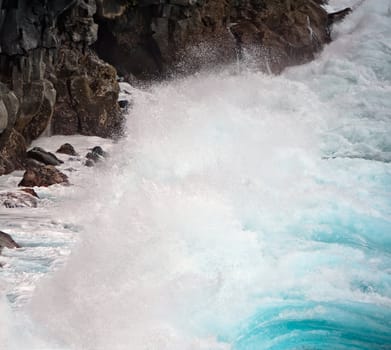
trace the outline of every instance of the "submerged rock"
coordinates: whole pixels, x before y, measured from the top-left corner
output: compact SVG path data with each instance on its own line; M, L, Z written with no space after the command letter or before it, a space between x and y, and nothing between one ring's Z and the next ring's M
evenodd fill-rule
M77 153L72 145L68 143L64 143L66 144L61 145L59 149L55 152L57 153L68 154L66 155L76 156L79 154Z
M45 151L43 148L39 147L34 147L34 148L28 151L27 153L27 157L31 159L33 159L46 165L52 165L56 166L61 164L64 162L63 161L57 158L53 153Z
M39 199L39 198L38 194L33 190L35 189L29 188L23 188L19 190L26 193L27 193L34 197Z
M90 150L92 151L86 154L87 161L86 159L85 165L89 167L93 166L95 163L102 160L108 156L108 153L103 150L102 147L98 146L96 146Z
M30 189L23 189L22 191L8 192L0 192L0 206L8 208L14 208L29 207L33 208L37 207L38 201L38 197L34 190ZM26 190L32 190L31 191Z
M5 247L10 249L15 248L20 248L20 247L13 239L10 235L2 231L0 231L0 253L2 249L3 248Z
M93 160L89 159L87 159L84 164L84 165L88 167L92 167L96 164L95 163Z
M43 166L32 166L28 168L24 174L22 181L20 182L18 186L34 187L35 186L44 186L46 187L55 184L68 184L69 182L67 176L51 165L47 165Z

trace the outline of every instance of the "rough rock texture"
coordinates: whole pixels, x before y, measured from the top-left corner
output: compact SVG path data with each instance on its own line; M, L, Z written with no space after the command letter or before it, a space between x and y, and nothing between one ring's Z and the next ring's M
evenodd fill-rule
M22 167L26 149L30 142L45 133L94 135L108 137L120 134L122 121L120 106L117 102L119 89L117 81L117 70L126 80L160 78L172 73L189 73L205 67L241 60L253 64L255 68L277 73L287 66L308 61L329 41L329 27L332 21L345 15L328 16L321 6L324 0L0 0L0 175Z
M10 235L2 231L0 231L0 253L2 249L3 248L5 247L10 249L15 248L20 248L20 246L14 241Z
M2 206L8 208L33 207L37 207L38 202L37 197L30 193L31 192L26 192L27 189L24 189L24 191L6 192L0 192L0 206ZM34 190L30 189L29 190L33 191Z
M57 75L57 82L56 86L58 93L57 103L54 110L53 127L53 133L70 134L80 133L86 135L95 135L103 137L108 137L120 131L122 121L120 117L120 111L117 103L119 88L116 78L116 70L110 65L103 62L93 53L89 52L85 54L68 48L60 48L56 69Z
M157 77L167 72L187 72L211 65L232 62L237 59L251 59L258 68L278 73L286 66L305 62L313 58L315 52L319 51L323 45L329 41L328 22L327 12L319 5L324 1L310 0L149 0L140 1L110 0L98 0L97 20L99 24L98 37L95 47L100 56L115 66L122 76L135 76L139 78Z
M99 59L90 47L96 41L98 27L93 18L96 11L96 0L20 0L14 1L0 0L0 170L0 175L21 168L27 145L42 134L54 132L63 134L76 133L106 137L118 133L121 124L120 111L117 103L118 89L115 69Z
M73 156L77 156L78 154L75 150L73 146L71 144L67 143L66 143L62 145L61 145L57 151L55 152L58 153L65 154Z
M31 187L36 186L44 186L46 187L55 184L65 183L66 185L68 182L68 177L53 166L49 165L41 166L36 165L28 168L24 174L22 181L19 184L19 186Z
M98 162L105 159L107 156L108 158L108 153L103 150L100 146L96 146L92 148L91 151L86 154L86 160L85 165L89 167L93 166Z
M33 148L27 152L27 158L35 160L46 165L55 165L53 166L59 165L63 163L63 161L57 158L53 153L45 151L45 150L40 147L35 147Z

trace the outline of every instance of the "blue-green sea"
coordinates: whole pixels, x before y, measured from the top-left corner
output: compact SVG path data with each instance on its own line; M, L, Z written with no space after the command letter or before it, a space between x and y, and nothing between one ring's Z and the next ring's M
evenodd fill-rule
M355 11L332 29L333 40L311 63L287 69L279 76L267 75L241 64L157 84L141 91L122 83L132 101L127 123L127 134L122 140L110 145L110 158L95 169L80 168L80 175L72 175L75 186L41 192L46 199L45 210L37 211L38 219L26 218L24 227L8 223L9 231L31 247L21 253L5 251L6 266L0 272L4 294L0 307L0 337L8 350L294 350L380 350L391 349L391 2L387 0L352 1ZM48 233L41 240L28 235L29 223L36 231ZM330 1L330 9L350 5L348 1ZM41 140L48 149L58 147L54 138ZM0 218L4 222L13 215L8 212Z

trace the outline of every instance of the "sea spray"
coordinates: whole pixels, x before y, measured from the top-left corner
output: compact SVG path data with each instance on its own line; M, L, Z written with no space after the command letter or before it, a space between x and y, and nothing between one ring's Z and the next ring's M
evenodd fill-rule
M111 149L111 158L90 176L85 178L83 188L70 188L72 201L60 204L63 220L72 222L79 228L80 242L64 268L38 285L34 298L23 311L31 321L28 332L47 344L49 349L60 347L73 350L166 349L387 349L391 343L391 257L391 204L390 200L391 170L388 160L390 149L390 23L387 13L389 1L364 1L352 15L334 29L335 40L313 63L287 70L282 76L274 77L242 68L241 75L229 68L223 73L201 73L188 78L155 85L146 91L132 90L133 107L128 118L127 136ZM17 349L31 349L29 339L23 332Z

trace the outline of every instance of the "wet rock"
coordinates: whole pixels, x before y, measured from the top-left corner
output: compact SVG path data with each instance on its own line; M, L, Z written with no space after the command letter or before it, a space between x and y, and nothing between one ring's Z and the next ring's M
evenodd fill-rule
M352 9L349 7L342 10L328 14L328 21L329 25L331 25L340 21L341 21L348 15L352 12Z
M56 98L56 91L53 85L50 81L45 79L26 83L23 84L23 96L20 115L16 122L15 128L22 134L28 143L37 138L45 131L49 124L53 115Z
M120 100L119 99L118 104L121 109L127 109L129 105L129 101L127 100Z
M52 153L46 151L40 147L34 147L34 148L28 151L27 153L27 157L42 163L46 165L52 165L56 166L61 164L64 162L59 159Z
M5 247L10 249L15 248L20 248L20 247L13 239L10 235L2 231L0 231L0 253L2 249L3 248Z
M122 120L117 102L118 92L118 83L111 81L116 74L115 69L99 59L89 47L97 40L98 26L94 19L96 8L96 0L64 0L42 1L20 0L16 1L0 1L0 171L0 175L20 168L23 161L23 153L30 142L46 132L73 134L77 133L107 137L111 136L120 130ZM79 96L80 80L86 77L88 86ZM26 146L15 149L15 135L21 136L19 144ZM75 87L70 91L71 86Z
M23 163L26 156L26 145L24 137L18 132L13 128L9 130L0 135L0 175L6 174L11 172L17 170L23 169Z
M35 166L28 168L24 174L22 181L20 182L18 186L32 187L37 186L44 186L46 187L55 184L69 184L68 177L53 166L51 165L47 165L43 166Z
M96 146L92 148L92 153L93 153L105 158L106 157L108 156L108 153L103 150L101 146Z
M91 151L86 154L87 161L86 159L85 165L89 167L93 166L96 162L98 162L102 160L108 156L108 153L103 150L102 147L98 146L96 146L92 148Z
M77 153L72 145L68 143L64 143L66 144L61 145L59 149L55 152L57 153L68 154L66 155L76 156L79 154Z
M0 192L0 205L7 208L16 208L29 207L33 208L37 207L38 203L38 201L37 197L25 191L18 191L14 192Z
M192 0L145 0L135 5L119 0L105 1L99 0L96 19L99 26L98 39L94 46L101 57L116 67L120 75L125 77L132 76L143 79L159 77L172 73L188 73L205 67L234 62L237 58L242 59L250 55L257 64L257 68L277 73L287 66L308 61L330 40L329 34L327 14L322 7L323 1L318 0L240 1Z
M101 60L92 52L84 54L65 48L60 51L60 58L56 67L58 79L56 86L59 96L55 109L52 126L54 133L68 135L77 133L85 135L94 135L102 137L108 137L117 135L121 132L122 120L120 109L117 102L119 91L119 87L116 77L116 72L114 68Z
M33 190L35 189L29 188L23 188L19 190L29 194L34 197L39 199L39 198L38 194Z
M328 15L322 7L323 0L159 0L54 0L50 1L8 0L0 3L0 175L21 168L27 145L45 132L57 134L79 134L106 137L116 137L122 134L123 113L128 107L124 101L118 102L117 72L127 79L159 79L175 74L187 74L201 69L247 59L250 55L256 69L276 73L288 66L310 61L329 39L329 25L344 17L348 11Z
M89 167L93 167L95 165L95 161L91 159L87 159L84 164L85 166Z

